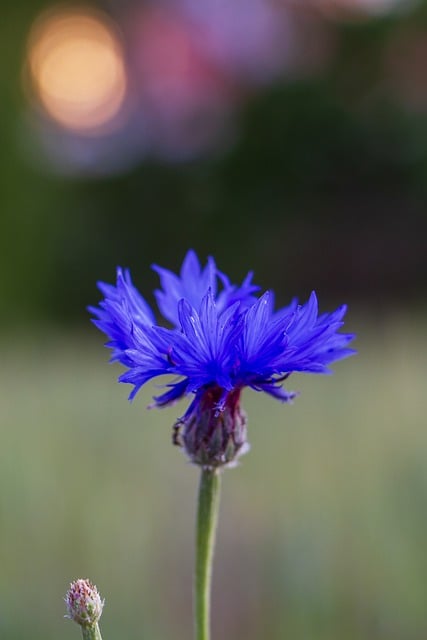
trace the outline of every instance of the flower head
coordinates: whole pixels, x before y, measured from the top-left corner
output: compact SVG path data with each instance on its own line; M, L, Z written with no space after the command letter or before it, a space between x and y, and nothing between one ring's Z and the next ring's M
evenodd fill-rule
M102 600L96 587L87 579L79 579L71 583L65 598L68 614L67 616L83 627L91 627L97 624L101 616L104 604L104 600Z
M286 307L275 311L273 293L268 291L257 298L258 287L252 284L252 273L248 274L241 285L233 285L225 274L219 271L211 257L203 270L194 251L188 251L179 276L158 266L153 267L160 277L162 289L155 292L159 310L172 327L166 328L156 325L152 310L132 284L129 272L117 269L117 286L98 283L104 299L99 306L89 308L95 316L94 322L110 339L107 344L113 351L112 359L121 362L128 370L120 376L119 381L134 384L131 399L147 381L159 375L171 374L175 377L162 394L154 398L154 406L161 407L171 404L185 395L192 395L193 399L186 413L176 422L174 441L182 445L193 462L212 468L229 464L248 448L246 441L246 417L240 406L241 390L246 387L265 392L284 402L290 402L297 393L285 390L281 383L294 372L329 373L328 365L355 352L347 346L355 336L339 332L346 309L344 305L332 313L319 315L316 294L312 293L307 303L301 306L296 300Z

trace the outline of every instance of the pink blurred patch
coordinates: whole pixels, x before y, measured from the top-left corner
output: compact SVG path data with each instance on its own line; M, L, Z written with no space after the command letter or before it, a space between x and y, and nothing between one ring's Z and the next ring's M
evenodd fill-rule
M199 43L209 56L228 73L239 76L239 80L261 84L268 83L280 73L287 65L287 61L291 58L295 43L292 16L283 3L272 3L262 0L171 0L171 4L179 8L193 26L194 30L199 34Z
M144 8L128 16L125 25L129 45L131 74L135 93L139 95L157 149L167 154L190 155L221 137L221 131L226 128L236 95L227 76L198 46L199 33L179 15L174 12L153 8Z

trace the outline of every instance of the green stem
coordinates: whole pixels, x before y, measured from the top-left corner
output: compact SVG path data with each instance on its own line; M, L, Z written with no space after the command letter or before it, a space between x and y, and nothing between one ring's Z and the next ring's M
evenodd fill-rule
M83 627L82 625L82 630L83 640L102 640L102 638L98 623L95 623L95 625L88 627Z
M219 472L215 470L202 469L199 489L196 540L196 558L194 594L195 600L195 640L210 640L210 603L212 568L215 537L218 516L220 481Z

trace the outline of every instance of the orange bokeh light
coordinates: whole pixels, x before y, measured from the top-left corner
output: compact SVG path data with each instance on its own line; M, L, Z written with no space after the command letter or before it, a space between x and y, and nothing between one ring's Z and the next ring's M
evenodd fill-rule
M40 16L36 21L30 33L27 60L33 87L40 102L49 115L60 124L72 130L88 133L105 129L114 120L123 104L126 92L126 74L120 41L112 25L103 13L85 8L58 8Z

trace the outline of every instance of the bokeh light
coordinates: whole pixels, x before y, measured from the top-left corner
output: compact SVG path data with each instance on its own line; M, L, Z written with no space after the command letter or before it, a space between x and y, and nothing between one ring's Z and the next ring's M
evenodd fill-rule
M129 50L129 64L133 90L140 101L141 109L149 123L153 153L165 159L178 160L197 156L207 150L212 150L222 138L223 131L228 130L230 113L234 106L235 89L225 73L203 50L199 42L201 32L178 12L170 9L139 6L129 12L124 21L124 29Z
M263 85L267 84L287 66L295 46L292 14L283 3L271 3L264 0L235 0L231 2L224 0L205 0L201 2L194 0L173 0L171 4L175 4L203 36L200 40L200 45L210 57L228 73L244 81Z
M49 116L61 125L75 131L91 133L112 125L123 104L127 85L123 54L119 38L106 16L102 13L85 7L73 8L58 7L41 15L36 21L30 33L27 60L32 86L39 101Z

